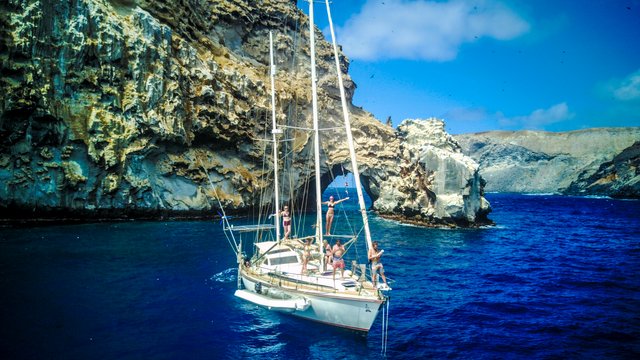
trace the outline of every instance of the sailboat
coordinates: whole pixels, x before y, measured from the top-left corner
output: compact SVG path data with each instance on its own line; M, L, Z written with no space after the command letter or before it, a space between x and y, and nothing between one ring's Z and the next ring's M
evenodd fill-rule
M304 319L368 334L379 313L383 313L383 329L387 327L390 288L385 284L374 286L376 282L371 276L372 271L368 265L353 261L350 270L345 271L343 277L325 259L325 248L322 244L326 237L323 231L319 133L318 118L318 102L317 98L313 0L309 3L311 62L311 83L313 120L316 212L313 235L281 239L280 220L283 213L280 208L278 150L279 137L283 132L276 122L275 99L275 70L273 48L273 36L270 32L270 69L272 120L271 142L273 150L274 192L272 203L275 209L270 218L272 222L254 225L233 225L224 213L222 217L225 232L236 254L238 268L237 297L270 310L290 314ZM338 52L328 0L326 4L331 33L346 136L358 199L359 211L362 217L362 230L350 235L332 235L344 240L349 245L364 234L368 251L373 245L357 163L348 110L339 62ZM246 241L251 241L252 255L245 255L243 251L247 246Z

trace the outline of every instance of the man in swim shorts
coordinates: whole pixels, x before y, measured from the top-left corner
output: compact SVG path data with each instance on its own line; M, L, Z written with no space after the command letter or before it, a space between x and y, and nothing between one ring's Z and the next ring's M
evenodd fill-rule
M339 268L341 269L341 276L344 277L344 273L345 265L344 261L343 256L346 251L344 245L341 244L341 240L338 239L332 249L333 263L332 262L333 270L333 279L335 280L336 269Z
M368 258L371 263L371 271L372 283L374 288L376 287L377 275L378 270L384 282L384 287L388 288L386 277L384 273L384 268L380 260L384 250L378 250L378 242L374 241L371 248L368 253Z

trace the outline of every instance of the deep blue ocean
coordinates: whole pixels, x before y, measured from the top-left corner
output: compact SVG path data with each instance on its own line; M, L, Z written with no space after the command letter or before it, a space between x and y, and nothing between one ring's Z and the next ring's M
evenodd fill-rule
M496 222L496 227L460 230L427 229L402 225L375 217L371 219L372 231L386 253L383 259L388 276L394 279L390 310L387 358L400 359L446 358L479 359L575 359L640 359L640 201L542 195L486 194L494 210L490 218ZM346 359L381 358L381 321L380 316L367 337L264 310L234 297L236 282L235 260L217 221L131 222L123 222L0 228L0 359Z

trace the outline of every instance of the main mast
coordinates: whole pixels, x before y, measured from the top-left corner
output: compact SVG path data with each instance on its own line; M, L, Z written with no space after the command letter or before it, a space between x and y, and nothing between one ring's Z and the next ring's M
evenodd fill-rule
M316 232L318 244L322 244L323 239L322 218L322 197L320 179L320 152L318 115L317 92L317 80L315 54L315 38L314 11L313 0L309 0L309 31L311 54L311 72L312 94L313 123L314 137L315 171L316 209L317 216L316 223Z
M344 121L350 155L352 170L354 176L360 210L362 216L365 235L368 249L372 248L372 241L362 189L359 172L357 164L356 157L349 115L348 106L346 99L340 67L338 50L330 10L329 0L325 0L333 46L335 62L336 67Z
M272 32L269 32L270 48L270 71L271 93L272 121L273 163L274 161L274 191L275 213L275 225L276 239L280 241L280 227L279 220L280 216L279 203L278 159L278 146L277 135L281 130L277 129L275 103L275 76L276 70L274 62L273 45L273 39Z

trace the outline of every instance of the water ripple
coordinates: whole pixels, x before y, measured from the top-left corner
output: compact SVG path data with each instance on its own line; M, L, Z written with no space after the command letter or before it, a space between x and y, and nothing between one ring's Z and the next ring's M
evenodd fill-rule
M237 278L237 268L229 268L210 277L210 281L211 280L215 282L226 283L235 282Z

